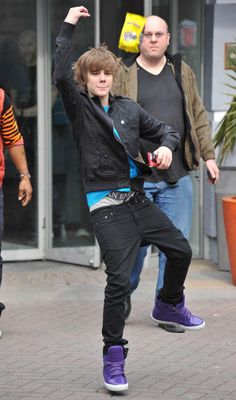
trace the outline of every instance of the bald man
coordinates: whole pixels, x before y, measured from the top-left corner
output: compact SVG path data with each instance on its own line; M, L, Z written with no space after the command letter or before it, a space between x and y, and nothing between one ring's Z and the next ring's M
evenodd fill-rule
M178 149L173 155L173 159L170 169L163 171L153 168L153 174L152 179L145 183L144 187L147 195L171 220L177 228L181 230L185 237L189 238L191 228L193 201L193 191L192 182L189 172L199 168L200 158L202 158L215 183L219 180L219 171L215 159L215 154L207 115L199 95L194 74L190 67L182 61L179 55L172 56L167 53L167 49L170 42L170 35L166 21L157 16L149 16L147 20L143 31L140 37L140 52L131 66L123 66L117 84L116 93L130 98L136 101L148 112L174 128L181 135L181 144ZM130 295L138 286L145 256L147 252L147 247L141 247L132 273ZM163 285L166 258L163 253L159 251L159 270L155 298ZM183 329L164 324L160 326L171 332L184 332ZM129 295L126 304L126 318L128 318L131 308L131 300ZM146 152L154 150L146 143L142 143ZM152 315L154 321L156 316Z

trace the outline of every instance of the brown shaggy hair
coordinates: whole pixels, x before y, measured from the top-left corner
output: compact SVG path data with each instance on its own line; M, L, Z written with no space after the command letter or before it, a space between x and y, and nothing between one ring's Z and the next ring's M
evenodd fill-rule
M74 80L78 83L80 87L86 89L87 83L87 78L88 72L97 71L103 70L108 71L112 74L114 78L118 70L120 65L120 61L112 52L108 50L107 46L104 44L96 48L93 48L84 53L74 64L73 68L74 72Z

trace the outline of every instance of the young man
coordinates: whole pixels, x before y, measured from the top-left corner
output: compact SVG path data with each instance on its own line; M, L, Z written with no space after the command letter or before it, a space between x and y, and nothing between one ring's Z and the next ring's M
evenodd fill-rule
M173 156L171 168L167 170L153 169L153 176L146 179L144 186L146 194L171 220L176 227L189 239L191 229L193 201L193 194L192 181L188 171L199 169L200 157L205 161L206 167L214 179L215 184L219 178L219 171L215 161L215 153L207 115L199 95L194 74L190 67L180 59L179 55L171 56L166 52L170 41L170 35L166 21L157 16L149 16L146 21L140 40L140 52L133 63L129 66L122 66L117 84L116 93L130 98L138 102L146 111L170 125L180 134L180 145ZM137 288L139 281L147 248L141 247L133 268L131 278L131 293ZM156 293L163 285L166 255L160 250L159 257L159 265L157 286ZM127 297L127 318L131 307L130 296ZM165 329L173 331L173 327L165 326Z
M2 269L1 246L3 230L3 197L2 188L5 169L3 149L7 148L12 161L19 172L19 176L20 180L19 184L18 199L24 207L28 204L32 196L32 189L30 181L30 175L28 170L24 147L23 137L19 131L18 126L14 117L12 106L9 98L1 87L0 89L0 287L2 280ZM5 307L3 303L0 303L0 316ZM0 335L1 337L1 330Z
M105 290L102 333L104 343L103 354L104 368L103 372L105 385L108 390L115 391L128 390L128 384L124 372L124 365L127 351L124 347L128 342L123 336L125 321L125 299L129 291L131 270L141 243L157 245L167 255L167 265L164 285L157 298L152 317L158 320L183 325L188 329L199 329L204 327L205 322L188 311L184 304L184 283L191 258L191 250L188 242L169 220L143 193L143 178L150 173L150 168L144 162L140 154L139 142L142 137L156 145L155 153L158 158L158 169L168 169L172 159L172 152L176 150L179 142L179 136L173 129L145 112L137 103L129 99L110 95L114 78L119 67L119 62L115 56L103 46L89 50L79 58L74 67L74 79L72 75L70 62L72 49L72 38L75 27L81 17L89 17L90 15L84 6L70 8L57 39L57 48L55 58L55 81L64 103L65 108L73 125L74 136L79 152L82 176L95 233L106 265L107 283Z

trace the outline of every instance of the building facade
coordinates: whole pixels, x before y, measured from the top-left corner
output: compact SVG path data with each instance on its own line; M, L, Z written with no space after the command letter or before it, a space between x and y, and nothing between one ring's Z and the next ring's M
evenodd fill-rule
M21 130L24 136L26 149L34 190L33 201L27 209L22 209L17 200L16 172L6 158L6 175L4 183L5 213L5 228L3 247L3 256L6 261L14 260L51 259L96 267L100 265L100 253L90 223L82 185L79 175L78 158L73 141L70 125L54 86L52 78L55 38L69 8L78 5L78 1L60 0L2 0L0 12L1 17L0 36L0 76L1 86L5 88L12 98ZM92 18L81 21L76 31L74 42L75 48L75 59L87 49L104 42L119 56L118 46L119 36L127 12L145 15L156 14L168 21L171 37L170 53L179 52L195 72L200 92L203 97L214 130L217 122L226 108L223 83L227 79L224 68L224 43L235 42L234 17L236 13L236 1L170 0L115 0L84 0L82 4L89 9ZM211 258L217 263L219 259L217 239L216 194L214 189L207 186L204 168L202 166L198 174L193 174L194 192L194 216L191 240L194 256L199 257Z

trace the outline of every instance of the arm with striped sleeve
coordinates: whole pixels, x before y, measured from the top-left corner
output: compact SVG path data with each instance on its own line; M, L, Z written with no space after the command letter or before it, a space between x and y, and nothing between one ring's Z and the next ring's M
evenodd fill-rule
M3 109L1 115L1 119L0 123L1 129L1 136L3 147L8 149L9 154L13 163L17 169L20 175L19 189L18 194L18 198L22 205L25 206L28 204L31 199L32 195L32 187L30 181L30 177L28 169L24 146L23 138L20 132L16 121L14 115L12 106L9 97L5 94L4 98Z

